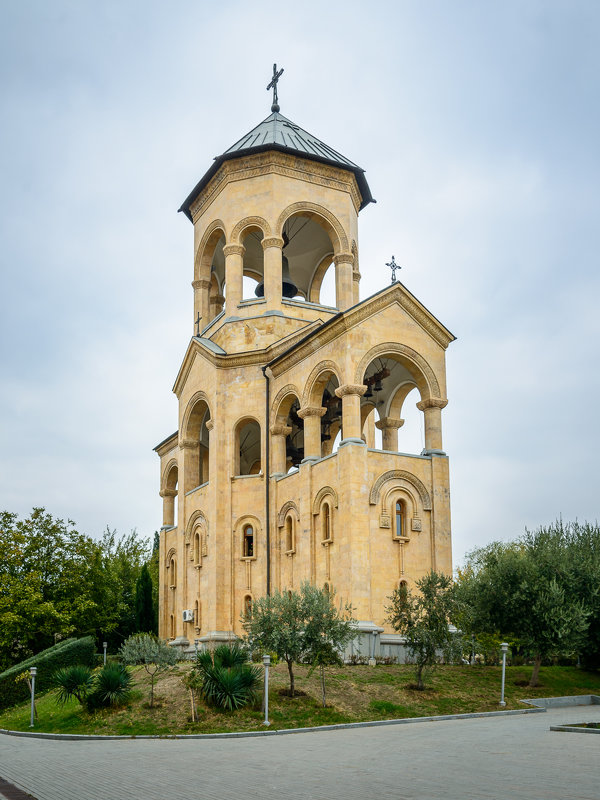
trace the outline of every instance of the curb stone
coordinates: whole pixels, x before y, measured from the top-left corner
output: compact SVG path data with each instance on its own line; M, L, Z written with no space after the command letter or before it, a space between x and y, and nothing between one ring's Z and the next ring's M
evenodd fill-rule
M247 738L351 729L415 723L494 717L542 713L546 713L546 707L486 712L475 712L464 714L444 715L349 723L344 723L312 727L270 730L200 734L132 735L95 735L44 733L0 729L0 734L27 738L48 739L68 741L97 741L167 739L212 739Z

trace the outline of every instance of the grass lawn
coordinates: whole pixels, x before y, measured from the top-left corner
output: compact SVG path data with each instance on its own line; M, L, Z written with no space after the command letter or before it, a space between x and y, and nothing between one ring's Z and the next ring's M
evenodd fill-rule
M296 666L296 687L307 694L293 698L280 695L279 690L287 686L287 668L284 663L271 668L269 702L271 729L279 729L361 721L499 710L501 667L440 666L428 680L425 692L408 688L414 681L414 669L409 665L348 666L327 668L327 708L322 708L318 672L308 677L308 667ZM263 730L260 706L229 713L214 710L199 700L197 704L198 721L192 724L190 698L181 678L192 665L180 664L172 671L159 678L155 687L155 708L148 708L149 679L142 667L134 670L135 692L127 707L87 714L75 700L62 707L57 705L53 690L39 697L36 702L38 717L34 730L59 733L138 735L145 734L161 735ZM531 675L531 667L507 667L505 696L507 709L525 708L518 700L523 698L600 693L600 673L590 673L571 667L541 667L540 686L533 690L523 684ZM0 714L0 728L29 731L29 703L5 711Z

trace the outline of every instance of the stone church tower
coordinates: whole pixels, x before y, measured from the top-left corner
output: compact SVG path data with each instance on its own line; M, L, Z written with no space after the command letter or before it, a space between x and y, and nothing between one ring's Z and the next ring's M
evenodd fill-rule
M373 200L362 169L281 114L275 97L271 115L216 158L180 208L194 225L194 331L173 387L179 402L178 430L154 448L160 457L160 494L163 499L163 524L160 537L160 635L181 646L226 640L242 632L241 617L252 600L274 590L297 589L304 580L335 591L338 600L351 602L361 632L381 631L381 652L392 653L396 639L385 621L387 598L403 580L410 586L430 569L451 573L450 510L448 460L442 445L441 411L446 405L445 351L454 336L398 281L363 301L359 300L358 212ZM425 449L415 456L402 452L402 409L406 396L416 387L424 420ZM335 272L335 306L322 304L321 287L329 266Z

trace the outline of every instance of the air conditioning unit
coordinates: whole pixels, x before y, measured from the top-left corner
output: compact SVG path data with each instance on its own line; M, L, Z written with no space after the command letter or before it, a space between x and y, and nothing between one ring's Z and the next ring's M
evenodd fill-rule
M183 610L183 621L186 622L192 622L194 618L194 614L193 610L189 609L187 610Z

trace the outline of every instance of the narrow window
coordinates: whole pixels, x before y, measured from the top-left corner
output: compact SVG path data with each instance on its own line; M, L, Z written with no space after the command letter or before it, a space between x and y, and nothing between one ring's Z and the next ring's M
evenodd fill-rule
M404 537L405 526L404 515L404 511L402 501L398 500L395 506L396 533L397 538Z
M199 602L197 599L195 602L194 617L195 628L199 630L201 626L200 621L200 607Z
M243 611L243 615L245 619L251 619L252 615L252 599L250 595L246 595L244 599Z
M288 516L286 520L286 549L288 553L294 550L293 522L291 517Z
M170 616L170 638L173 639L175 638L175 625L174 616L172 613Z
M171 572L170 579L171 581L170 586L172 589L176 588L177 582L177 576L176 561L173 557L170 562L170 574Z
M201 535L199 531L196 531L194 538L194 562L197 566L201 561Z
M253 528L250 524L244 527L243 549L244 557L254 557L254 535Z
M329 504L325 503L322 509L322 541L330 541L332 537L331 536L331 512Z

